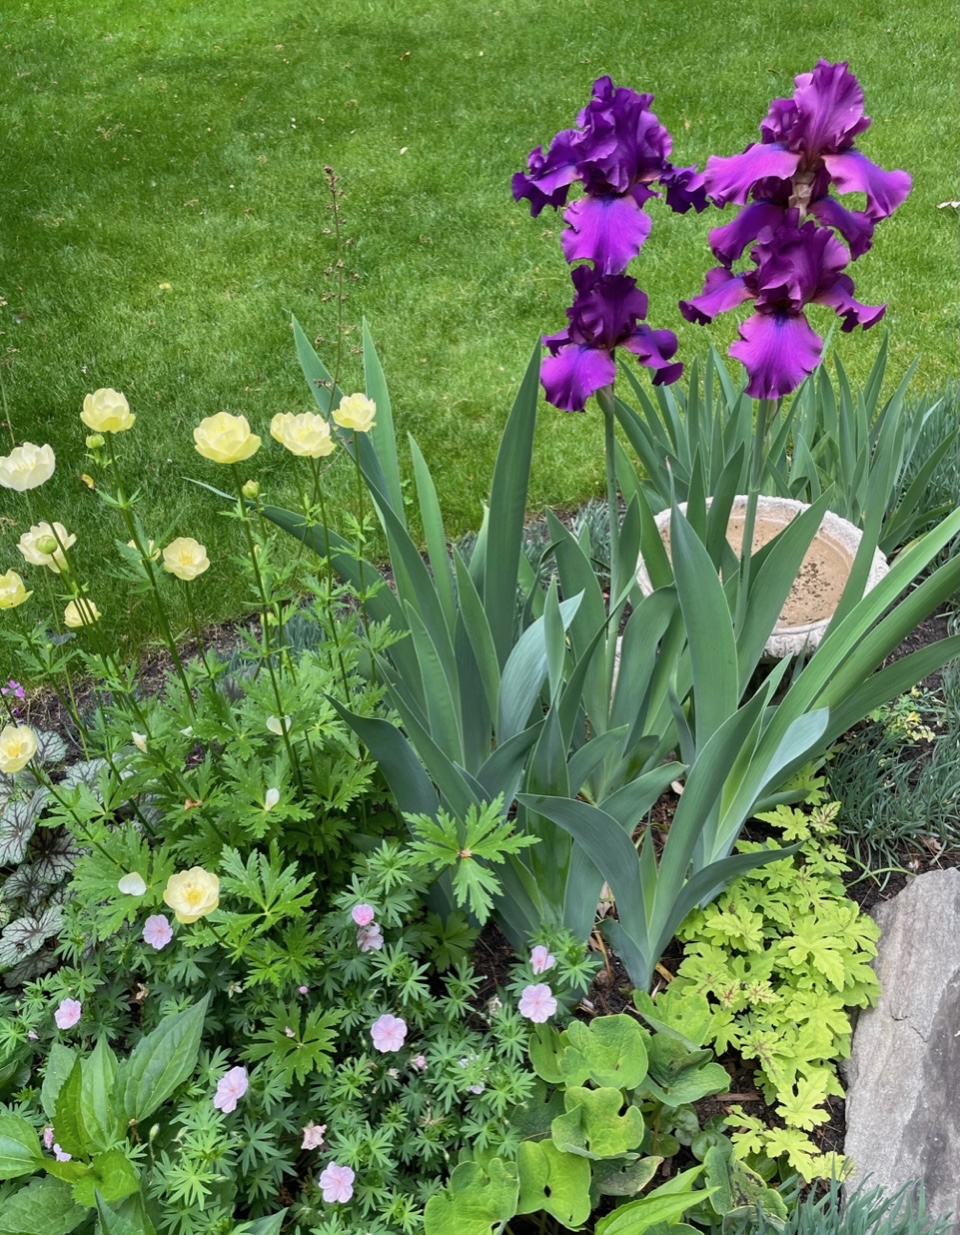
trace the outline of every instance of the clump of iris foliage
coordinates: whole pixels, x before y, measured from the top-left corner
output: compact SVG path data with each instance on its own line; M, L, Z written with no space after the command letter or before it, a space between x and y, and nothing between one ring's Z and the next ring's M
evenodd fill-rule
M296 321L293 340L317 410L276 414L268 424L297 492L294 510L272 504L256 421L224 411L193 427L198 486L236 535L228 558L158 525L127 457L150 416L110 386L87 395L81 414L92 489L114 531L94 552L47 497L59 463L53 445L22 442L0 459L0 484L17 502L19 564L0 573L6 721L0 731L0 969L0 1232L4 1235L326 1235L554 1230L714 1232L789 1221L797 1179L842 1175L849 1165L738 1115L702 1119L695 1104L730 1087L710 1043L763 1059L762 1083L799 1128L818 1123L848 1036L845 1008L876 993L865 965L870 933L839 957L821 936L853 920L839 903L841 858L824 830L790 809L793 773L821 759L851 726L960 653L955 635L886 666L888 653L960 583L960 561L935 562L960 530L960 512L923 508L924 484L905 482L921 450L923 424L905 412L903 386L880 407L881 362L856 398L838 369L839 396L820 368L824 343L806 317L809 304L833 308L847 329L873 326L884 310L856 302L848 270L910 188L908 175L878 169L853 144L868 126L859 85L847 66L821 60L771 112L744 154L677 168L652 98L599 77L587 106L513 182L534 209L565 206L562 245L575 285L568 327L536 347L502 436L485 517L467 553L449 547L438 486L412 437L412 484L402 476L389 391L369 329L362 332L365 391L340 389L342 351L328 370ZM626 270L652 231L645 208L659 190L680 215L735 202L742 212L710 233L716 265L683 311L699 321L752 301L730 353L748 372L739 390L715 354L680 396L666 393L682 376L676 336L645 324L649 300ZM595 395L604 426L607 517L574 534L552 514L542 553L523 552L540 380L552 404L574 412ZM818 649L791 664L763 665L764 648L823 514L834 503L863 531L839 609ZM154 614L172 661L163 689L149 694L116 649L87 571L96 552ZM729 918L747 951L792 918L747 984L774 1008L769 1025L747 1025L700 968ZM757 1046L799 1015L780 952L827 979L832 1038L800 1045L781 1032L780 1069ZM724 537L734 495L747 493L747 546L761 493L787 485L811 503L768 547L738 559ZM194 597L214 570L233 573L249 602L229 661L206 647ZM634 1011L598 1015L589 984L612 951L624 967ZM663 951L679 930L693 956L666 996L649 996ZM653 397L629 374L641 412L614 392L619 346L653 371ZM864 586L876 547L921 532L870 592ZM32 724L20 678L45 687L60 730ZM759 816L806 847L738 842L744 823ZM334 527L327 478L336 458L351 477L349 508ZM649 815L664 791L683 783L667 830ZM686 508L655 474L684 462ZM671 558L653 524L655 498L670 509ZM925 479L955 443L955 431L918 462ZM194 649L176 640L171 610L187 615ZM865 193L865 209L846 210L828 191ZM387 544L389 575L371 559L373 531ZM494 964L492 922L513 950ZM795 470L780 460L800 440L807 452ZM607 529L600 576L592 527ZM645 596L636 579L641 555L654 589ZM755 887L785 891L744 908ZM618 432L654 469L643 476Z

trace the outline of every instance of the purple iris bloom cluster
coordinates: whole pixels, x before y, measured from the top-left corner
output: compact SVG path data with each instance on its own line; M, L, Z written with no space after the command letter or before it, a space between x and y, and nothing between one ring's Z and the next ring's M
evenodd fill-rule
M584 260L593 264L572 269L576 299L568 311L569 327L543 340L552 354L544 360L540 377L549 402L563 410L580 411L592 393L614 381L614 348L624 346L654 371L654 384L673 383L680 375L683 365L670 362L678 346L674 333L639 324L647 311L647 297L623 271L638 254L651 229L651 219L642 210L648 199L660 195L648 186L656 182L664 188L667 204L678 213L707 207L704 177L693 168L675 168L668 160L672 145L669 133L650 109L654 96L615 86L607 75L594 82L591 100L578 116L577 127L557 133L545 154L539 146L529 156L527 174L517 173L512 180L515 199L528 198L534 218L546 207L565 208L562 247L568 263ZM569 189L578 180L586 194L566 206Z
M756 312L739 327L740 339L729 351L748 369L747 394L759 398L775 398L793 391L822 360L822 340L810 327L803 309L810 303L828 304L843 318L843 331L873 326L883 315L887 305L866 306L853 299L853 282L843 269L871 248L875 222L890 215L907 197L912 182L905 171L884 172L854 147L854 140L871 122L864 113L862 88L845 63L833 64L821 59L813 72L796 76L793 98L774 100L760 129L762 139L737 156L708 158L705 174L707 194L716 205L737 204L743 207L733 221L710 232L710 247L721 264L708 272L702 294L679 304L686 319L703 323L751 298ZM866 198L864 211L849 211L828 194L831 184L840 192L862 192ZM736 275L731 267L749 249L755 269Z

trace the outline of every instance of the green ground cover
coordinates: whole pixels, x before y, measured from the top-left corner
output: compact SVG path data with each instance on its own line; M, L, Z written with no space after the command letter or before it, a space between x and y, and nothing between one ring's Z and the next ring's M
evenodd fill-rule
M7 413L18 438L53 443L61 466L49 489L56 515L79 534L80 561L113 631L139 639L147 625L105 573L99 509L79 475L91 471L77 414L85 392L107 385L126 391L144 429L122 443L135 457L157 538L194 534L216 552L233 534L214 517L213 498L180 478L219 479L192 449L191 429L202 417L223 409L245 414L265 438L270 415L308 406L288 327L291 311L329 357L337 331L335 250L323 167L331 164L343 179L347 274L345 388L360 386L358 322L368 316L392 383L398 426L417 435L437 479L451 533L475 525L509 403L536 334L561 328L570 288L552 212L534 220L509 195L509 181L531 148L571 122L598 74L655 94L679 164L741 149L754 138L770 97L791 92L792 77L823 57L848 60L864 86L873 127L860 144L877 163L911 171L914 191L855 270L860 299L890 301L891 382L921 353L917 391L936 392L957 372L956 214L938 204L957 197L957 18L933 0L903 6L878 0L839 9L821 0L797 6L775 24L767 6L669 5L592 6L572 0L491 5L282 0L265 7L214 0L201 7L182 1L151 7L67 0L56 7L27 0L5 14L0 91L6 169L0 189L0 359ZM651 296L650 322L677 331L684 359L705 353L709 332L682 322L675 301L698 290L710 260L704 237L720 216L676 217L653 205L654 231L634 272ZM538 429L533 504L570 504L602 488L602 426L597 415L563 418L551 408ZM200 601L206 617L235 616L242 600L227 570L211 570ZM251 469L276 501L293 501L281 448L269 444ZM8 493L0 517L2 563L14 566L23 506ZM879 337L840 339L843 362L855 377L865 377ZM352 482L345 458L330 473L334 497ZM725 346L734 326L718 324L708 338Z

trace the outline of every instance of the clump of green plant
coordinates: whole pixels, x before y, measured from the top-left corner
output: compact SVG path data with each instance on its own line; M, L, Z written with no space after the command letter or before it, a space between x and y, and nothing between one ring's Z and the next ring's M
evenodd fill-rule
M783 1226L768 1224L761 1219L759 1232L776 1230L779 1235L947 1235L956 1228L951 1216L934 1217L927 1214L922 1186L911 1182L892 1194L879 1187L869 1188L863 1185L843 1196L840 1180L833 1180L825 1195L810 1194L798 1203Z
M710 998L710 1020L704 1036L720 1053L730 1050L755 1064L757 1085L785 1126L774 1129L735 1106L729 1120L738 1154L783 1158L807 1180L829 1176L839 1170L835 1155L822 1155L808 1133L829 1119L828 1098L844 1095L835 1064L849 1054L852 1029L849 1010L875 1002L879 986L871 965L880 929L846 894L843 878L850 865L837 839L836 819L840 805L825 799L824 777L809 777L804 808L782 804L757 816L780 833L781 840L739 842L746 851L797 846L790 854L738 877L714 904L689 916L677 934L684 944L684 956L670 990L679 997L694 992Z

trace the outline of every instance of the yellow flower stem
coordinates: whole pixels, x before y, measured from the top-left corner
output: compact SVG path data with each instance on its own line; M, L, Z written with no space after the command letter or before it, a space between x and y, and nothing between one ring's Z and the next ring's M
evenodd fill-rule
M354 430L353 441L353 453L357 481L358 517L357 532L357 561L359 577L359 595L363 617L364 632L369 642L369 617L367 609L367 600L365 588L363 562L364 539L363 535L364 505L363 497L364 487L359 455L360 444L358 434ZM375 660L373 658L374 672L376 674Z
M139 552L150 583L155 606L163 637L170 651L174 666L182 685L191 714L196 716L192 693L169 624L165 608L163 604L148 546L143 546L134 520L131 514L129 501L123 489L122 478L113 441L113 433L104 434L115 485L115 497L128 532Z
M63 672L69 700L65 699L57 683L52 680L48 683L76 729L84 755L85 760L89 761L90 757L88 742L88 733L80 715L69 667L65 664ZM15 612L15 619L28 646L32 643L32 635L18 608ZM56 607L49 581L45 580L50 596L54 614L54 619L56 622Z
M208 662L195 608L193 604L191 590L191 582L186 580L180 580L182 587L191 628L196 644L198 654L202 663L208 679L211 683L215 683L215 677Z
M324 539L327 593L326 608L332 637L336 651L344 690L344 703L349 699L350 691L344 662L340 637L333 605L333 587L334 573L330 550L329 527L324 496L321 481L319 463L317 459L311 457L310 462L313 473L314 487L319 503ZM305 518L309 519L309 512L301 490L301 501L304 505Z
M238 509L245 536L256 585L261 599L263 618L264 661L272 685L278 717L283 718L285 711L273 662L268 616L269 604L257 558L256 547L243 493L243 484L236 464L232 464L231 468L238 497ZM302 792L304 787L299 762L289 736L286 724L282 724L282 738L299 786Z

